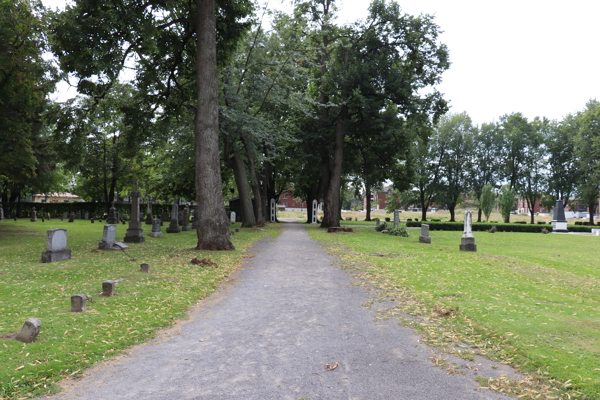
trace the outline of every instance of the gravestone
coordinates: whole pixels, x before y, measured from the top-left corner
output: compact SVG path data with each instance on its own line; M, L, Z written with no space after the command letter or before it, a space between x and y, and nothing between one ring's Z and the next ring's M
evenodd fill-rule
M152 217L152 205L151 201L148 201L147 208L147 215L145 223L147 225L152 225L153 220Z
M563 202L562 200L557 200L556 203L553 214L552 225L552 233L568 233L567 221L565 217Z
M167 229L167 233L180 233L181 231L179 227L178 220L178 208L177 199L174 199L174 201L172 207L171 220L169 228Z
M25 322L19 333L15 338L15 340L25 343L30 343L34 342L40 332L41 322L39 319L33 318L28 318Z
M312 215L311 222L312 224L316 224L317 222L317 214L318 204L316 198L312 203Z
M47 245L47 251L41 254L41 262L44 263L55 262L72 258L72 253L70 249L67 249L68 245L68 231L65 229L56 228L58 229L51 229L47 231L48 236Z
M71 296L71 312L85 312L87 309L87 296L84 294L76 294Z
M116 292L116 281L112 280L107 280L103 282L102 287L103 291L101 295L109 297L115 294Z
M144 272L149 273L151 272L151 265L147 263L142 263L140 266L140 272Z
M148 234L151 238L152 237L156 238L161 236L161 229L160 231L161 222L159 218L154 218L152 224L152 232Z
M467 210L464 215L464 230L463 235L461 238L460 251L469 251L476 252L476 243L472 233L472 212L469 210Z
M182 211L178 211L178 223L180 227L183 226L183 213Z
M89 213L87 210L84 214L84 218L85 220L89 220L90 218Z
M183 216L183 222L182 229L183 231L187 231L191 230L190 226L189 225L189 207L186 205L184 209Z
M93 225L94 221L94 217L91 218L91 222Z
M134 189L131 194L132 199L131 208L131 218L129 224L128 229L124 238L124 243L144 243L145 239L141 221L140 216L140 199L139 182L135 181L134 185Z
M596 236L600 236L600 229L591 229L591 231L592 235Z
M394 216L393 227L394 229L399 227L400 225L400 211L401 210L397 209L395 210L394 211Z
M377 229L380 225L380 220L379 218L375 218L376 226Z
M74 212L71 212L70 216L69 214L69 218L68 222L70 223L74 222L75 216Z
M277 222L276 221L276 203L274 198L272 198L270 202L270 221L273 223Z
M235 223L236 221L236 213L235 211L231 211L230 216L230 221L231 223Z
M109 224L116 224L118 223L116 209L114 205L114 201L113 201L106 221L108 225Z
M30 221L32 222L36 222L37 220L37 215L35 207L32 207L32 212Z
M429 225L427 224L421 224L421 230L419 240L422 244L423 243L431 244L431 238L429 235Z
M2 206L0 203L0 221L4 220L4 211Z
M105 250L116 251L129 248L128 246L120 242L116 242L116 225L114 224L104 225L103 241L99 242L98 248L101 250Z
M64 219L68 219L69 218L68 213L69 212L64 212L62 217L63 221Z

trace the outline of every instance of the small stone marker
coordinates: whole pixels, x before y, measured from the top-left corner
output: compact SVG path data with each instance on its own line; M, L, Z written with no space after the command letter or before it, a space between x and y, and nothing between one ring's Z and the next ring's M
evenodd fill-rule
M89 213L87 210L84 214L84 218L85 220L89 220L90 218Z
M421 231L419 239L420 242L423 243L431 244L431 237L429 237L429 225L427 224L421 224Z
M69 212L64 212L62 218L63 219L67 219L69 218L68 213Z
M74 222L75 216L76 215L72 212L69 216L69 218L68 222L70 223Z
M318 204L316 198L312 203L312 215L311 222L312 224L316 224L317 222L317 214Z
M393 227L394 229L399 227L400 225L400 211L401 210L397 209L395 210L394 211L394 216Z
M37 220L36 210L35 207L32 207L31 221L32 222L36 222Z
M76 294L71 296L71 312L85 312L87 309L87 296L84 294Z
M140 272L144 272L149 273L151 272L151 265L147 263L142 263L140 266Z
M151 238L152 237L156 238L161 236L161 232L160 228L161 224L161 220L159 218L155 218L152 222L152 232L148 234Z
M91 223L93 224L95 220L94 221L94 217L91 218Z
M4 211L2 206L0 203L0 221L4 220Z
M145 243L144 232L142 226L140 214L140 198L141 194L138 187L140 183L136 180L134 184L134 188L131 194L132 199L131 210L131 217L127 231L123 241L126 243Z
M191 230L190 226L189 225L189 215L190 211L188 205L186 205L183 212L183 220L182 229L183 231L187 231Z
M103 291L102 295L108 297L114 295L116 291L116 281L112 280L107 280L103 282L102 287Z
M270 202L270 221L273 223L277 222L276 221L276 203L274 198L272 198Z
M171 220L169 228L167 229L167 233L180 233L181 231L179 227L178 220L178 207L177 200L179 199L174 199L174 201L172 207Z
M375 218L376 226L376 228L380 226L380 220L379 218Z
M235 223L236 221L236 213L235 211L231 211L230 217L230 221L231 223Z
M47 251L41 254L41 262L44 263L55 262L72 258L72 253L70 249L67 249L68 245L68 231L65 229L56 228L58 229L51 229L47 231L48 238L47 243Z
M34 342L40 332L41 322L39 319L33 318L28 318L25 322L19 333L15 338L15 340L25 343L30 343Z
M112 224L104 226L103 240L99 244L98 246L100 250L104 250L117 251L128 248L128 246L120 242L116 242L116 225Z
M464 228L463 237L461 237L460 251L469 251L476 252L476 243L472 233L472 212L469 210L467 210L464 215Z
M595 236L600 236L600 229L591 229L591 233Z

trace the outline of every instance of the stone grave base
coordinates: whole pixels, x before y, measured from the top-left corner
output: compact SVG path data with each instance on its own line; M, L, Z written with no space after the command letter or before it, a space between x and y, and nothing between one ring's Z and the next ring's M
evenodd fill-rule
M193 229L189 226L183 226L182 231L190 231Z
M427 236L420 236L419 239L420 242L423 243L431 244L431 237Z
M63 249L65 250L52 251L48 251L41 253L41 262L43 263L47 263L60 261L73 258L72 257L72 251L69 249Z
M461 237L460 251L467 251L476 252L476 247L475 238L473 237Z
M148 235L151 237L158 238L156 237L161 237L161 233L163 232L150 232Z
M128 249L128 246L121 242L107 243L109 242L102 241L100 242L99 243L99 248L100 250L119 251L123 249Z

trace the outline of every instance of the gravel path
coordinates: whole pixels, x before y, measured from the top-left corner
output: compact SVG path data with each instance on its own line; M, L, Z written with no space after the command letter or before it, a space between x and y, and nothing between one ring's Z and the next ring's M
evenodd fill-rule
M353 278L332 264L331 260L317 243L311 240L302 224L282 224L282 234L275 240L263 240L250 251L257 257L247 259L234 284L209 300L206 305L191 312L191 318L175 327L176 333L164 334L150 343L136 347L129 354L87 371L82 379L65 382L65 390L52 399L294 399L508 399L508 397L486 390L477 390L478 385L471 376L458 374L450 375L443 369L434 367L429 359L432 350L420 343L412 331L391 321L373 322L373 311L361 306L367 299L366 289L353 284ZM325 371L325 365L339 362L339 367L332 371Z

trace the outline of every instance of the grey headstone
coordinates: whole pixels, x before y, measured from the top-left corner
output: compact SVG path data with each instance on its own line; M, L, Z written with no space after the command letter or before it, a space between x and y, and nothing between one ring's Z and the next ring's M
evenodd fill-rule
M32 222L36 222L37 220L37 215L35 207L32 207L31 221Z
M67 219L69 218L68 213L69 212L64 212L62 217L63 219Z
M231 211L230 216L230 221L231 223L235 223L236 221L236 213L235 211Z
M0 221L4 220L4 211L2 206L0 203Z
M84 294L76 294L71 296L71 312L85 312L87 309L87 296Z
M128 246L120 242L116 242L116 229L117 229L115 224L104 225L103 241L99 242L98 248L102 250L119 251L123 249L127 249Z
M103 282L102 287L103 291L102 295L105 296L111 296L115 294L116 292L116 282L113 280L107 280Z
M68 221L69 223L74 222L75 216L76 215L72 212L69 216L69 220Z
M380 225L380 220L379 218L375 218L376 226L377 227L381 226Z
M124 238L124 243L144 243L145 241L143 228L142 227L140 211L140 197L141 195L138 187L140 182L136 181L134 184L134 189L131 194L132 199L131 208L131 217L126 234Z
M568 226L567 221L565 217L563 202L562 200L557 200L556 203L553 214L552 227L552 233L568 233Z
M274 198L272 198L270 202L270 221L273 223L277 222L276 221L276 203Z
M178 202L177 204L178 199L175 199L172 205L171 221L170 224L169 228L167 229L167 233L180 233L181 231L179 227L178 218Z
M47 241L47 251L41 254L41 260L42 263L54 262L72 258L72 254L71 250L67 249L68 245L68 231L65 229L56 228L58 229L51 229L47 231L48 238Z
M419 240L422 244L423 243L431 244L431 237L429 237L429 225L427 224L421 224L421 230Z
M464 215L464 230L463 235L461 238L461 242L459 247L460 251L467 251L476 252L476 242L473 236L472 231L472 212L469 210L467 210Z
M311 222L312 224L316 224L317 222L317 214L318 204L316 198L312 203L312 215Z
M89 212L86 211L84 215L84 219L87 220L91 217L89 217Z
M189 207L186 205L183 212L183 220L182 229L183 231L187 231L191 230L190 226L189 225Z
M161 225L161 221L159 218L155 218L152 222L152 232L148 235L156 238L161 236L161 231L160 229Z
M149 273L151 272L151 265L147 263L142 263L140 266L140 272L144 272Z
M118 223L116 209L114 205L114 201L113 200L110 210L109 208L109 212L106 223L107 222L109 224L114 224Z
M34 318L28 318L25 322L19 333L15 338L18 341L25 343L30 343L34 342L40 332L41 324L41 320Z

